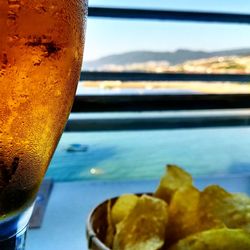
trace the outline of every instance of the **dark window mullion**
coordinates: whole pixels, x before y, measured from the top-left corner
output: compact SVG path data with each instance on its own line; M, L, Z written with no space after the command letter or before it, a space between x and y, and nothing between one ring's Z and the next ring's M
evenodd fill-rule
M86 95L76 96L72 111L73 112L122 112L145 111L157 111L180 110L194 110L217 109L231 109L250 108L250 94L186 94L180 95L181 94L173 95Z
M205 12L183 11L156 10L139 9L121 8L115 8L93 7L89 7L89 17L114 18L139 19L159 20L164 21L162 20L175 21L185 21L204 22L227 23L250 24L250 15L246 14L233 14L227 13Z
M116 80L123 81L198 81L211 82L216 81L223 82L227 81L234 82L250 82L250 74L211 74L189 73L154 73L132 72L104 72L86 71L81 73L80 80L85 81L112 81Z

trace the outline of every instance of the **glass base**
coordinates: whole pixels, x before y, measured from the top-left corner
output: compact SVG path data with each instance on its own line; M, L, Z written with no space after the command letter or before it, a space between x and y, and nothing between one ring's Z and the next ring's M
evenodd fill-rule
M5 240L0 241L0 249L3 250L24 250L25 248L26 236L26 232L27 232L26 228L24 229L16 235L15 235L12 237Z
M33 204L31 207L19 214L13 217L7 218L6 220L0 221L0 250L24 250L25 244L26 235L27 227L29 221L32 214L33 208Z

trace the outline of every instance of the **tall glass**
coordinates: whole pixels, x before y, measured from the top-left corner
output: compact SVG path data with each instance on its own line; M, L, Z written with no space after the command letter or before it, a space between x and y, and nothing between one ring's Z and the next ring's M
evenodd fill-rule
M0 250L24 249L26 227L32 211L32 204L61 135L71 109L80 73L83 49L85 24L87 12L87 0L0 0L0 116Z

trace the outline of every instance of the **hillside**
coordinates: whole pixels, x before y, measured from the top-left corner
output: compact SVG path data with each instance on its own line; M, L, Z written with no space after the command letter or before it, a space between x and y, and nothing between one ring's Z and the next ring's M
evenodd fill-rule
M241 56L245 56L250 55L250 48L245 49L227 50L222 51L206 52L202 51L182 50L178 50L174 52L163 52L141 51L137 51L119 54L103 57L97 60L91 61L85 61L84 66L85 70L97 70L104 67L108 65L116 65L120 66L138 63L144 63L152 61L157 62L164 62L171 65L181 64L191 60L205 59L214 57Z

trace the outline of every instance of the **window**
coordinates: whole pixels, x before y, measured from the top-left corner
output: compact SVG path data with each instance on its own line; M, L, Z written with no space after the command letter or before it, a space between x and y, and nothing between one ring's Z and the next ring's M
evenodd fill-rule
M250 90L249 86L250 34L249 29L250 17L247 12L249 5L246 1L231 3L224 1L218 6L217 2L198 3L194 1L104 1L90 1L88 28L85 53L85 63L72 114L47 175L59 180L106 179L136 179L159 178L166 163L178 163L196 176L205 175L218 175L245 174L250 171L247 150L249 131L249 124ZM150 18L159 14L162 20ZM161 12L150 12L155 9ZM146 10L140 12L138 8ZM112 16L117 18L106 18Z

